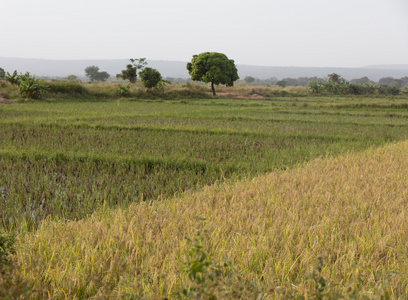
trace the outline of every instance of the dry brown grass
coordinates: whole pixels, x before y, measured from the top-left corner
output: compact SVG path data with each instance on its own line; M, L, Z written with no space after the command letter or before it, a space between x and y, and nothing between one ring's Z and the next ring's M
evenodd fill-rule
M15 99L19 97L21 95L20 94L16 86L13 85L5 80L0 80L0 104L12 104L10 100L7 99Z
M267 87L269 86L254 86L242 84L237 85L232 87L221 86L221 85L216 88L217 92L217 95L226 95L230 94L234 96L230 98L258 98L258 99L275 97L286 96L310 96L310 92L308 91L307 87L303 86L292 86L284 88L279 87L275 86Z
M36 289L42 290L41 298L69 299L102 296L115 299L127 293L158 298L164 297L188 282L187 277L180 272L180 263L185 260L189 245L184 237L194 237L198 225L197 217L206 217L201 226L207 232L203 247L214 263L227 258L237 266L243 277L268 286L272 291L279 286L305 296L310 288L305 278L320 255L326 264L321 273L341 291L358 286L359 296L370 295L388 279L390 285L387 290L396 298L405 298L407 294L408 227L406 223L408 212L408 141L375 150L336 158L318 159L303 166L289 171L273 173L250 180L229 184L216 184L196 193L172 199L135 204L126 210L103 211L85 220L74 222L44 222L38 231L18 237L16 263L19 267L15 270L34 283ZM387 277L386 271L396 271L400 274ZM269 297L277 296L272 292Z

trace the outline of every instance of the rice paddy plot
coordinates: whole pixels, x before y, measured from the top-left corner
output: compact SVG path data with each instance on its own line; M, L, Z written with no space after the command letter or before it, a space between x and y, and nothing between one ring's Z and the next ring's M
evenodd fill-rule
M0 195L1 227L7 230L25 224L29 227L35 227L45 218L81 219L102 206L126 206L131 202L161 198L223 180L231 180L245 176L253 177L263 173L290 168L320 156L327 156L379 146L389 142L408 138L408 110L404 105L406 98L374 98L326 97L293 99L288 97L265 100L188 100L176 101L82 102L69 103L37 102L0 107Z

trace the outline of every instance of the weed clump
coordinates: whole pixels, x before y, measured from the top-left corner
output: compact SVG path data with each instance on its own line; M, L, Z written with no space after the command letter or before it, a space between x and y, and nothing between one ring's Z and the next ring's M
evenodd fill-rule
M191 247L188 253L187 259L181 267L181 271L187 275L189 279L189 283L173 293L174 296L180 299L250 299L248 298L258 299L262 299L262 287L257 286L255 283L248 281L242 277L238 269L230 261L226 261L219 264L212 262L203 248L203 239L207 237L199 228L193 240L187 239Z

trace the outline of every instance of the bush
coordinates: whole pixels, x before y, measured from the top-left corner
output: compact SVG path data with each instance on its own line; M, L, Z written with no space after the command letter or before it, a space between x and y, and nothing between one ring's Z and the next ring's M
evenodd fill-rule
M41 97L42 95L48 91L48 86L39 82L39 80L35 79L35 76L30 74L28 71L26 74L17 76L17 85L20 92L23 95L27 98L37 99Z
M319 94L319 93L323 92L324 88L323 87L323 83L322 83L318 81L314 82L310 82L308 85L308 88L311 92L315 94Z
M398 95L400 91L398 87L389 85L380 85L378 86L366 84L359 84L347 82L339 82L341 83L333 82L327 82L323 84L318 81L307 84L310 92L314 94L326 93L327 94L350 95L367 95L371 94L392 95Z
M125 86L120 85L122 84L118 84L118 94L121 96L125 97L129 95L130 91L130 84L129 84Z
M162 77L160 73L160 72L155 69L151 68L147 67L149 68L145 68L143 71L139 72L139 75L143 86L149 89L153 88L157 88L159 83L162 81Z
M6 80L12 84L17 84L18 82L18 74L16 70L12 73L14 74L10 74L8 71L7 74Z
M393 86L389 85L387 88L387 90L388 94L393 95L398 95L400 92L399 87L395 86Z

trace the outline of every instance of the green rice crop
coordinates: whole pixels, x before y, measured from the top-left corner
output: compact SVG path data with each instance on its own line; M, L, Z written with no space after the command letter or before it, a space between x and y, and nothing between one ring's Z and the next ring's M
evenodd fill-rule
M212 100L83 102L32 102L10 106L0 106L0 206L1 215L0 228L9 229L23 225L28 228L35 227L45 218L81 219L102 206L126 206L132 202L161 198L223 180L232 180L245 176L253 177L267 172L286 169L320 156L335 155L349 151L357 151L408 138L408 111L405 98L321 97L311 97L298 99L285 97L265 100Z

